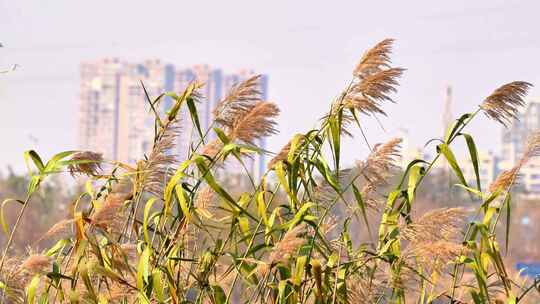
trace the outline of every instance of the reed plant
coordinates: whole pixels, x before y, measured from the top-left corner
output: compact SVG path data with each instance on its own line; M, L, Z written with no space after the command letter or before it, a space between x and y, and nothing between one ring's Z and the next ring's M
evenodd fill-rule
M199 92L204 83L193 82L182 92L168 92L154 98L146 95L155 120L153 148L134 165L107 159L95 151L69 151L58 153L46 162L34 151L25 152L30 178L26 197L7 199L1 205L18 205L20 210L16 219L10 220L1 215L2 227L8 238L0 263L1 303L325 303L521 303L537 300L538 286L536 281L522 281L505 263L504 252L508 250L510 225L505 226L501 237L499 227L511 217L513 187L523 166L540 152L540 132L532 135L521 160L515 167L501 173L491 185L480 185L480 169L474 137L467 132L468 125L482 113L495 123L509 124L523 105L530 83L518 81L500 86L468 113L461 115L448 129L444 137L430 142L436 155L432 160L415 159L402 170L398 169L401 139L395 138L371 147L365 137L357 140L369 148L369 156L350 167L344 167L342 141L357 129L363 133L364 120L386 114L384 108L393 102L399 79L405 70L391 66L392 39L386 39L366 51L353 71L351 81L330 104L328 113L323 115L317 128L296 135L276 154L256 146L258 140L277 132L276 118L280 111L275 103L261 100L257 75L235 86L213 111L213 122L208 130L201 129L197 108L205 99ZM45 178L66 171L84 181L84 191L73 199L67 218L51 227L41 238L57 241L51 248L30 251L26 257L12 251L14 235L23 228L20 224ZM457 181L456 186L469 194L468 203L475 211L463 207L434 209L419 215L415 211L415 199L424 179L442 159L447 162ZM272 154L265 173L258 180L245 170L251 188L240 193L228 187L220 176L230 162L238 162L245 169L245 160L258 154ZM182 158L174 154L179 132L185 131L187 121L192 125L193 133L189 154ZM458 163L452 148L457 140L466 142L471 164ZM477 182L469 184L462 171L463 166L473 166ZM161 111L163 98L170 98L174 101L169 109ZM182 120L179 114L187 112L189 121Z

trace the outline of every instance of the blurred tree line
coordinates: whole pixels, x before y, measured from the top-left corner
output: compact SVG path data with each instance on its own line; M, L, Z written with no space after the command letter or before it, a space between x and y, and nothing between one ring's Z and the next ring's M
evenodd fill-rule
M72 200L72 192L78 188L73 182L68 183L69 178L61 175L53 175L42 186L38 194L33 196L30 202L32 206L24 216L21 223L23 228L18 231L15 236L14 243L15 248L19 251L25 251L30 249L37 250L46 246L50 246L47 240L40 241L40 239L47 230L58 221L69 217L69 207ZM22 175L15 172L9 167L4 171L0 171L0 201L4 205L4 217L11 228L16 218L17 214L22 205L14 201L4 202L8 198L15 198L23 200L26 196L29 179L28 175ZM3 231L0 235L0 249L5 245L7 237Z

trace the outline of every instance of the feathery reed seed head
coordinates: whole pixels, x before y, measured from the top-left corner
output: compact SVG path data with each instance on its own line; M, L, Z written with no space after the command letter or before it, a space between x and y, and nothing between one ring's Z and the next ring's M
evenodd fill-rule
M540 156L540 132L536 131L529 135L527 141L526 147L523 155L520 161L521 166L522 165L526 164L529 160L535 157Z
M455 208L445 208L435 209L427 212L411 224L408 225L402 229L402 233L405 239L415 243L426 242L435 242L439 240L453 240L458 237L467 216L469 212L465 209L461 207Z
M514 119L515 119L520 107L526 105L523 99L532 85L530 83L521 81L516 81L504 85L498 88L484 100L480 107L488 117L497 121L506 127Z
M400 157L400 145L403 139L395 138L383 144L378 144L374 146L373 150L364 162L358 162L357 165L360 171L372 186L372 188L386 184L389 173L395 168L397 167L397 162Z
M32 254L21 264L21 268L27 271L32 274L41 273L46 272L51 265L51 259L49 256L38 254Z
M233 128L234 121L249 111L253 103L261 100L261 93L259 88L260 84L260 75L255 75L232 87L227 96L222 100L218 104L213 111L213 113L216 123L225 126L229 128Z
M276 124L277 124L274 119L279 113L279 109L275 103L264 101L260 101L248 107L250 108L242 117L238 117L233 124L233 126L229 135L233 139L238 139L244 142L252 144L257 139L277 133Z
M397 79L403 74L404 69L390 67L390 54L392 49L393 39L386 39L376 45L364 54L353 73L356 77L356 80L350 88L343 94L343 102L346 106L354 109L364 114L378 114L387 115L381 107L381 102L394 100L388 95L397 91L396 87L399 85Z
M71 157L70 161L74 161L76 163L68 165L68 169L71 175L74 176L78 174L84 174L90 176L94 176L98 174L101 169L101 164L103 161L102 153L98 153L89 151L82 151L76 153Z
M379 72L383 69L389 67L391 62L390 57L392 50L394 39L385 39L378 43L373 47L364 53L359 62L353 71L353 75L359 77L363 77L366 75L370 75Z
M286 232L281 241L276 244L269 257L269 264L272 265L279 263L286 263L291 256L296 253L301 246L305 240L301 236L305 231L305 225L301 224Z

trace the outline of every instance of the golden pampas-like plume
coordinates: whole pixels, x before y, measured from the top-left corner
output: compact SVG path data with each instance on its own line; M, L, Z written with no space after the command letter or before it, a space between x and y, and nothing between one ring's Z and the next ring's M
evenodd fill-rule
M223 144L219 139L217 139L210 142L203 146L201 153L203 155L205 155L211 158L215 158L219 152L220 152L224 145Z
M388 176L392 169L397 168L397 162L400 157L400 145L403 139L399 138L395 138L383 144L378 144L374 146L373 150L365 161L358 161L357 166L362 174L367 180L374 187L386 184Z
M102 153L98 153L89 151L82 151L76 153L71 157L70 161L75 161L75 163L68 166L68 169L71 175L74 176L78 174L84 174L89 176L93 176L98 174L101 169L101 164L103 161Z
M410 242L405 254L411 258L421 267L432 272L441 272L444 267L462 253L465 248L459 241L464 224L469 212L465 209L461 207L455 208L442 208L429 211L424 214L412 223L400 229L403 238Z
M253 103L261 100L261 94L259 87L260 75L255 75L232 87L227 96L219 102L213 111L213 113L216 123L232 129L234 121L244 114L249 111Z
M174 167L177 163L177 156L173 153L179 133L178 121L175 120L166 125L160 137L155 141L151 152L147 160L141 161L139 162L137 171L140 172L140 180L147 191L159 197L162 197L164 186L175 171Z
M345 97L345 103L349 106L364 114L376 113L386 115L386 114L381 107L381 102L386 101L394 102L389 94L396 92L398 83L397 79L402 75L404 69L398 68L390 68L390 69L378 72L377 74L368 75L352 88Z
M61 221L60 221L52 226L38 241L40 241L44 239L48 239L52 237L60 234L64 234L71 233L72 229L71 225L74 223L74 219L65 219Z
M6 257L3 267L0 271L0 281L3 285L0 291L0 299L7 300L7 303L26 303L26 297L25 288L29 282L29 277L22 271L21 267L21 263L20 257L12 256L13 257Z
M533 132L528 138L526 147L523 154L521 158L515 166L510 169L505 170L500 173L497 177L489 186L489 192L493 193L497 190L504 191L508 190L511 186L517 183L519 178L519 172L524 165L532 158L540 155L540 132Z
M286 232L281 241L276 244L273 249L269 256L269 264L274 265L278 263L286 263L290 257L294 255L305 241L301 236L306 230L304 224L301 224Z
M397 79L403 74L404 69L390 67L390 56L392 49L393 39L385 39L366 52L362 57L359 63L352 74L356 76L356 80L350 88L344 93L342 103L346 106L354 109L364 114L386 114L381 107L381 103L385 101L393 101L389 94L394 93L398 84Z
M394 39L385 39L377 44L369 50L363 54L359 62L353 71L353 75L359 77L365 77L363 76L379 72L383 69L390 67L390 55L392 50Z
M524 98L532 84L521 81L516 81L504 85L498 88L484 100L480 107L488 117L497 121L506 127L514 118L515 120L519 108L525 105Z
M249 106L249 110L242 116L237 118L233 123L233 126L229 133L230 138L240 140L247 143L253 144L254 140L277 133L277 129L275 128L277 124L274 119L279 113L279 109L275 103L264 101L261 101Z
M365 277L361 276L355 276L353 280L350 280L350 286L348 286L348 293L349 303L376 303L378 298L382 296L386 290L387 286L387 282L381 278L382 276L379 271L372 276L376 276L375 278L369 275Z
M302 145L303 142L305 137L303 134L296 134L293 139L292 139L285 145L282 148L270 161L268 164L268 168L272 168L277 162L282 161L287 161L291 148L294 138L299 138L298 145Z
M368 182L364 185L360 191L364 204L369 208L373 210L379 210L382 205L382 202L378 199L376 197L376 186L373 184Z
M522 165L526 164L531 158L535 157L540 156L540 132L534 132L528 136L527 143L523 156L520 161Z
M274 167L275 164L280 161L286 161L291 148L292 140L291 140L284 146L282 148L270 161L268 164L268 168L270 168Z
M435 242L441 240L449 241L454 240L458 237L467 216L469 212L463 208L458 207L456 208L444 208L432 210L426 213L412 223L401 229L403 237L413 243L430 242Z
M43 273L53 269L48 269L52 266L52 261L51 257L45 255L37 254L31 254L21 265L21 269L23 269L27 271L32 274Z
M211 212L210 213L209 208L213 200L214 200L215 194L214 190L211 187L207 186L203 188L198 192L197 197L195 201L196 212L206 217L207 218L212 218L213 216Z
M494 192L498 190L503 190L507 189L512 185L518 182L520 166L516 166L512 168L507 170L502 171L497 177L489 186L489 192L493 193Z
M441 272L444 267L450 262L454 260L463 253L466 248L460 243L443 240L437 240L439 241L429 242L414 243L413 247L410 252L417 260L418 265L433 272Z
M130 199L131 193L113 192L108 194L103 204L96 211L90 218L92 224L98 227L105 229L111 227L117 217L120 216L120 210L124 204L126 200Z

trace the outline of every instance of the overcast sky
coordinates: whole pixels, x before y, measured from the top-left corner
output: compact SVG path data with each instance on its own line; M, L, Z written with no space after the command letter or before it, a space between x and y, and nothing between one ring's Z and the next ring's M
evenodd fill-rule
M78 70L80 61L113 56L135 61L153 57L180 66L205 63L231 71L240 68L251 68L270 77L270 98L278 103L282 110L279 120L281 133L269 140L269 148L277 150L294 133L307 131L329 106L331 99L348 83L353 68L363 51L386 37L396 38L394 65L407 68L394 104L384 105L390 117L381 119L385 132L375 123L367 122L368 136L372 142L384 141L401 128L408 129L413 144L421 145L429 139L440 135L445 86L449 84L454 88L454 115L472 110L497 86L513 80L526 80L540 86L540 36L539 1L371 1L120 1L48 1L0 0L0 62L0 71L14 64L21 65L14 72L0 75L0 171L10 164L22 169L24 149L34 148L46 156L56 151L76 148L79 77ZM500 126L482 117L469 131L478 136L479 149L499 151ZM359 138L347 144L347 161L364 156L365 151ZM537 96L540 90L535 88L529 97Z

